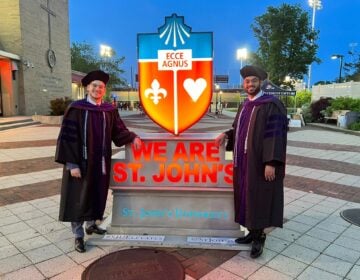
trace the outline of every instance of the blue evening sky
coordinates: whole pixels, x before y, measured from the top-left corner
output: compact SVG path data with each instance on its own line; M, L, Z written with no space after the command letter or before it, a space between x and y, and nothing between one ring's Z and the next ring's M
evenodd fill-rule
M240 61L236 60L236 49L245 47L250 51L255 51L257 47L257 41L254 37L251 27L255 17L265 14L268 6L279 7L282 3L293 4L299 4L309 12L311 23L312 11L308 4L308 0L251 0L247 1L233 0L106 0L100 1L92 0L69 0L70 32L70 42L86 42L93 45L98 52L100 43L113 47L119 56L125 56L123 67L126 72L123 77L130 83L130 72L137 73L137 33L157 33L157 28L164 24L165 16L169 16L175 13L179 16L184 16L185 24L191 27L193 32L212 31L214 38L214 74L229 74L229 84L239 84L239 75ZM331 54L344 54L344 62L352 59L347 53L352 47L356 51L360 51L360 0L322 0L323 9L316 11L315 28L320 31L318 56L322 61L320 65L313 63L312 70L311 84L321 80L335 80L339 74L339 60L330 60ZM305 82L308 77L304 77Z

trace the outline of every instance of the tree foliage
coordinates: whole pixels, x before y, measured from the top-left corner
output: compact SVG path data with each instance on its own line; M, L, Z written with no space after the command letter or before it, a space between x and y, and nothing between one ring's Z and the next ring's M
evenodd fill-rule
M322 81L316 81L318 82L314 83L315 87L317 85L322 85L331 84L334 82L330 81L326 81L320 80Z
M93 46L85 42L81 43L72 43L71 50L71 62L72 70L74 70L86 73L97 69L101 69L109 74L110 78L107 87L109 90L113 86L123 86L127 83L119 76L125 71L121 67L121 65L124 61L125 57L117 57L115 50L112 49L111 57L102 57L95 52Z
M311 92L306 90L301 90L303 91L298 91L296 94L296 106L299 108L306 104L310 104L311 102Z
M340 110L349 110L355 112L360 112L360 99L347 96L339 96L341 97L336 97L336 98L330 101L330 105L327 109L327 111L329 114L330 115L333 111Z
M96 69L99 69L99 64L98 57L96 56L92 45L88 44L84 42L85 43L72 43L71 48L71 64L72 70L74 70L86 73Z
M269 77L276 85L281 85L287 75L294 79L302 79L307 72L309 64L315 61L320 62L316 55L318 46L315 42L318 36L318 32L312 30L308 13L301 9L299 5L282 4L279 8L269 6L267 12L261 16L255 18L255 23L251 26L259 43L258 50L253 54L252 61L253 63L262 67L269 73Z
M349 54L350 55L352 59L351 61L344 64L344 68L347 74L346 76L346 80L359 81L360 81L360 54L352 51L350 51Z

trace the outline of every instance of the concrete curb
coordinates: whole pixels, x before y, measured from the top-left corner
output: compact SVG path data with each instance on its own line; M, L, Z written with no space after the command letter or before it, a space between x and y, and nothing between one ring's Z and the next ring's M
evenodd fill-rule
M329 130L346 133L347 134L358 136L360 136L360 131L355 131L339 127L326 124L316 123L307 123L306 126L321 128L328 130Z

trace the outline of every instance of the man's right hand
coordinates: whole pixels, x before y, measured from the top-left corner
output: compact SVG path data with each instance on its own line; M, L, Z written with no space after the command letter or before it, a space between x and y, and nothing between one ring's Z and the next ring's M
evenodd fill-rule
M133 144L135 148L135 150L139 150L141 147L142 146L142 142L140 138L139 137L135 137L133 141Z
M71 176L77 178L81 178L81 173L80 168L74 168L70 170Z
M225 141L225 140L227 137L225 133L221 133L220 135L216 137L215 141L215 145L219 148Z

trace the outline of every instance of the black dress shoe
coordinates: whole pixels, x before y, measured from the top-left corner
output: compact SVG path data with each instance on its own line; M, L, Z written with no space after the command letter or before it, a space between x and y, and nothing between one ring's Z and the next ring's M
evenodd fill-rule
M251 252L250 253L250 257L253 258L258 258L262 253L263 252L264 242L263 242L260 240L254 240L252 244Z
M106 230L104 229L99 228L96 224L95 224L85 229L85 230L88 235L91 235L93 233L97 234L102 235L106 233Z
M246 236L240 237L236 239L235 240L236 243L241 244L248 244L252 242L253 240L251 233L249 232Z
M260 236L260 241L263 245L264 246L266 238L266 235L263 231Z
M262 253L266 238L266 235L262 229L258 230L255 230L251 231L253 239L252 248L251 247L250 257L253 258L258 258Z
M84 239L81 237L77 238L75 238L75 250L81 253L84 253L86 251L85 246Z

